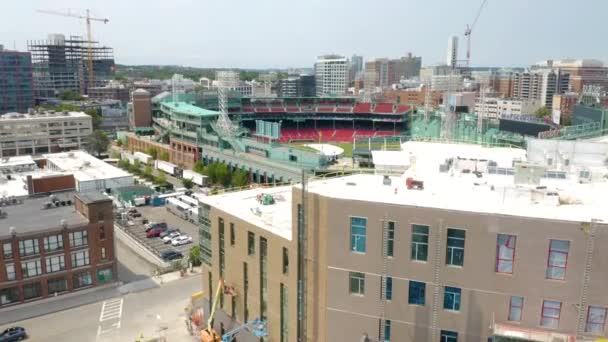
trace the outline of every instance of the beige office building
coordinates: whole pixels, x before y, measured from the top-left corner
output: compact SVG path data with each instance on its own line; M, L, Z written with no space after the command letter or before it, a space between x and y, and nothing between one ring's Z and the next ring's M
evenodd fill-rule
M201 244L205 258L203 284L207 296L215 290L220 276L233 288L235 296L224 295L220 314L216 316L215 329L226 331L246 321L259 317L268 320L269 341L539 341L548 342L593 341L606 336L608 297L605 293L608 276L605 266L608 254L602 247L608 243L608 231L605 198L608 188L605 167L571 155L568 163L557 160L570 152L538 145L526 162L521 150L489 150L473 157L479 146L460 151L433 143L433 149L426 149L410 162L408 170L403 176L361 175L309 181L304 197L301 185L291 187L263 188L208 197L201 202ZM407 189L407 177L415 180L413 189ZM556 160L537 151L555 152ZM239 341L249 341L246 336L238 336ZM574 152L589 147L578 145ZM522 161L513 167L513 159Z

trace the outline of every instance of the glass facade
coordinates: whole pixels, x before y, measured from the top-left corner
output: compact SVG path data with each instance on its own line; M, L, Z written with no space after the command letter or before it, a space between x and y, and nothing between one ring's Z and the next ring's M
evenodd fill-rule
M34 107L34 91L32 75L32 65L30 53L11 51L0 51L0 114L12 112L26 113L28 109Z
M199 210L199 243L201 250L201 255L202 261L206 264L210 266L212 261L211 242L211 223L209 218L210 210L210 206L205 204L201 204Z

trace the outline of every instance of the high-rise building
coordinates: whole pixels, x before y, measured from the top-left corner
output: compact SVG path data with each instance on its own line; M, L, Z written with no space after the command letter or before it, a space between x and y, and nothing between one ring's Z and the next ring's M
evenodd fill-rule
M540 100L534 99L523 99L503 98L487 96L485 97L477 97L474 109L476 114L481 116L495 119L505 115L533 115L541 106Z
M135 128L144 127L152 127L152 115L151 94L147 90L141 89L137 89L131 93L132 99L129 118L130 120L130 125Z
M343 95L347 92L349 73L349 60L341 55L327 55L319 56L315 64L316 96L322 96Z
M549 69L553 70L560 75L560 83L558 86L558 93L561 94L570 91L581 94L585 85L599 85L608 91L608 69L602 61L590 59L582 59L578 60L570 59L562 60L548 60L540 62L531 67L533 69Z
M457 67L458 51L458 37L456 36L451 36L448 41L446 60L446 65L451 66L449 67L455 68Z
M311 75L300 75L296 76L290 76L284 79L279 80L278 85L278 97L314 97L316 93L315 80L315 76Z
M413 56L412 53L408 53L406 56L402 57L396 61L395 66L396 78L398 82L401 79L408 79L419 76L421 68L422 62L422 58L418 56Z
M363 62L363 56L358 55L354 54L351 58L350 65L350 81L354 81L356 79L357 75L361 73L363 70L364 65Z
M88 60L89 42L81 37L72 36L67 40L63 34L50 34L47 40L37 41L28 41L28 50L32 53L33 75L36 97L53 97L64 91L74 91L87 95L90 84L89 77L90 77ZM114 71L115 66L112 47L98 46L98 42L92 42L91 52L94 75L93 87L101 87L106 85Z
M32 71L31 54L27 52L22 52L6 50L0 44L0 114L11 112L25 112L34 106L34 90L32 78Z
M514 98L525 99L535 99L540 100L541 105L551 109L552 107L553 95L559 93L558 89L563 88L563 84L567 83L566 78L560 77L560 73L550 69L542 69L540 70L533 70L515 73L513 75L513 89L512 94Z
M380 58L365 62L365 70L371 72L375 72L377 76L375 86L383 88L387 88L397 83L402 79L408 79L413 77L417 77L420 73L421 65L421 57L413 56L410 52L408 55L398 59Z

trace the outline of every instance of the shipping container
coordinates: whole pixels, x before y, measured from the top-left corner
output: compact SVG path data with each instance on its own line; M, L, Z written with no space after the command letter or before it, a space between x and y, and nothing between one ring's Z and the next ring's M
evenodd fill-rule
M191 170L183 170L182 178L185 179L189 179L193 181L193 183L199 186L206 186L208 177L200 174Z
M155 168L173 176L177 176L177 174L178 166L172 163L165 161L160 160L156 160L155 163Z
M134 157L142 163L147 164L151 163L153 160L152 156L146 154L141 152L135 152L133 155Z

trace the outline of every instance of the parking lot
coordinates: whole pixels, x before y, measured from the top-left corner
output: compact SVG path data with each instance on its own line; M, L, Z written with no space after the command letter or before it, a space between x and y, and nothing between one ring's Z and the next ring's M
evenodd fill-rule
M126 231L147 248L157 255L159 255L165 251L173 249L181 252L186 256L189 250L193 246L198 245L198 229L195 224L187 221L176 216L170 212L163 206L158 207L146 206L136 208L138 212L142 214L142 217L129 220L134 224L125 226ZM179 229L181 233L192 237L192 242L184 245L174 247L169 243L165 244L159 237L151 238L147 238L144 225L141 220L145 218L150 222L166 222L169 229Z

